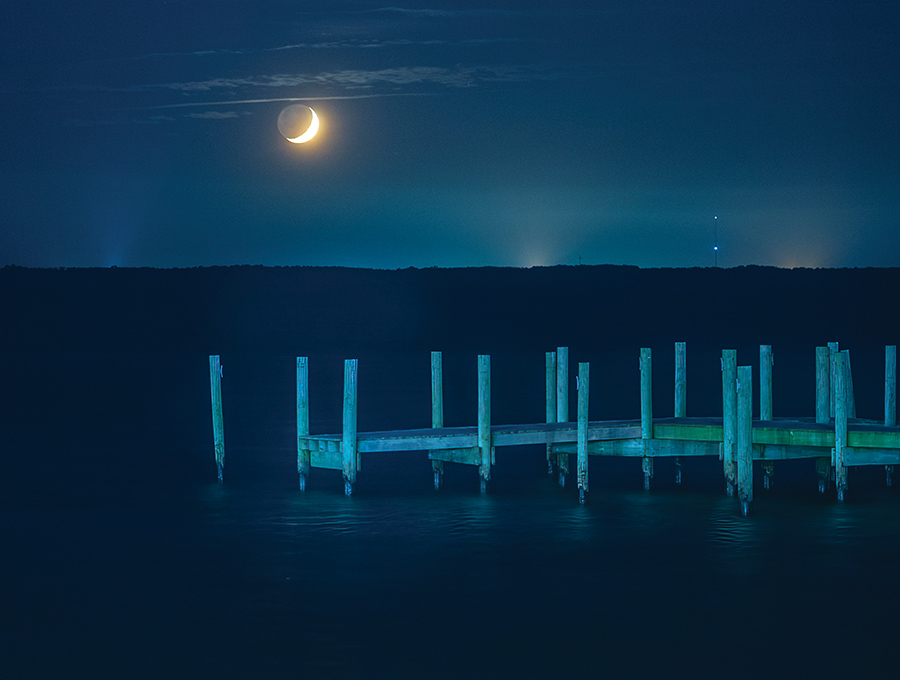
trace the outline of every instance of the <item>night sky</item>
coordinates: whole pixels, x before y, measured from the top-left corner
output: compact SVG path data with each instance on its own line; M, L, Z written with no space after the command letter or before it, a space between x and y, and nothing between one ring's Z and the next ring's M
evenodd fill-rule
M900 266L900 3L861 0L536 2L292 2L271 0L64 2L5 0L0 9L2 124L0 265L51 266L340 265L371 267L590 264L610 263L657 267L766 265L819 267ZM278 114L291 102L311 105L322 120L318 135L308 144L291 144L278 132Z

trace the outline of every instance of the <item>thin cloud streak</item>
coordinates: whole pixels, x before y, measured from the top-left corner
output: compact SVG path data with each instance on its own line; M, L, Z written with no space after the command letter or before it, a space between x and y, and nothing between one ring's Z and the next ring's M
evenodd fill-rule
M228 100L209 102L197 102L157 105L125 108L120 110L127 111L173 109L179 108L261 104L280 102L297 102L318 101L351 100L385 97L401 97L434 96L438 93L367 93L369 94L329 96L283 97L237 100Z
M134 57L137 60L165 58L190 57L239 56L306 49L317 50L340 49L375 49L387 47L420 46L450 46L504 44L544 42L519 38L472 38L456 40L436 39L421 40L405 39L381 40L365 40L353 39L317 42L306 42L281 45L273 47L257 48L202 50L191 52L164 52L150 53Z

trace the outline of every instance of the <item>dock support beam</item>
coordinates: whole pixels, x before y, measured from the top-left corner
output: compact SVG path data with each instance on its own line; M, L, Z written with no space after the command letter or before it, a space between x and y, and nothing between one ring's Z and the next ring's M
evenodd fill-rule
M765 421L769 421L773 420L772 382L774 358L771 345L760 345L760 420Z
M557 368L556 391L557 416L556 421L560 423L564 423L569 421L568 409L568 347L557 347ZM568 454L559 454L557 460L557 466L559 473L559 483L560 487L564 487L569 463Z
M487 491L487 486L490 479L491 467L493 460L493 450L491 438L490 355L478 355L478 446L481 454L480 477L480 486L483 493Z
M443 411L442 368L442 353L439 351L431 351L431 389L432 411L432 428L443 428ZM442 484L443 472L443 461L439 460L432 460L432 467L434 475L434 486L435 490L439 490Z
M545 414L547 423L553 423L557 422L557 397L556 390L557 368L557 357L556 352L545 352L545 399L546 405ZM546 444L546 452L548 468L548 474L552 476L555 468L552 453L552 445Z
M342 466L345 485L345 494L348 496L352 495L359 468L359 459L357 441L357 370L358 359L346 359L344 367L343 425L342 449Z
M829 423L831 416L831 354L830 349L826 346L816 347L816 422L822 424Z
M722 449L723 469L727 496L734 496L737 480L736 454L737 410L737 393L736 389L737 377L737 351L732 349L722 350L723 418L723 444Z
M836 490L838 501L844 502L847 489L847 469L845 465L845 450L847 443L848 416L849 409L847 365L849 351L844 350L837 352L834 356L836 366L834 371L835 383L834 391L835 397L835 438L834 461Z
M896 391L897 387L896 374L896 345L889 345L885 347L885 395L884 399L885 407L885 425L889 427L896 427ZM888 487L892 486L892 481L894 469L893 465L885 465L886 483Z
M752 366L740 366L737 370L737 457L738 497L743 515L747 516L752 510L753 496L752 453Z
M297 429L298 443L297 466L300 490L305 491L310 471L310 452L305 439L309 434L309 402L308 379L308 357L296 357L297 404Z
M215 457L217 469L217 478L220 484L223 480L224 454L224 425L221 390L222 367L220 361L220 355L209 355L210 371L212 415Z
M686 408L686 342L675 342L675 383L674 406L674 417L679 418L687 417ZM681 457L675 456L675 463L676 468L675 483L680 486L682 480Z
M831 390L830 391L830 418L832 421L835 417L835 398L834 387L836 383L836 355L839 351L839 343L835 342L828 342L827 346L829 350L829 369Z
M577 480L579 492L579 500L581 504L585 503L588 490L588 452L587 447L588 437L589 385L589 363L581 362L579 366L578 384L577 437Z
M833 399L831 384L831 349L827 346L816 347L816 422L820 424L831 423L831 406ZM816 459L816 469L818 480L818 487L819 493L824 493L830 484L832 471L831 458L822 457Z
M641 388L640 392L641 400L641 425L643 449L642 468L644 475L644 490L649 490L654 471L653 458L647 455L649 443L653 436L652 411L652 361L650 348L641 348L640 363Z
M772 395L773 381L773 370L774 358L771 345L760 345L760 421L773 421L773 399ZM762 466L764 474L764 489L768 490L772 488L774 473L774 461L763 461Z

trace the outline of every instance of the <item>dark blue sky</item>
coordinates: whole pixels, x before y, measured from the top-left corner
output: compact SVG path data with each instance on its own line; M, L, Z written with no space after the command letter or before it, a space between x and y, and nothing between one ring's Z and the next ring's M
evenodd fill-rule
M624 263L645 266L711 266L717 219L719 265L900 266L900 40L897 2L780 1L478 2L281 2L272 0L120 2L5 1L0 12L3 153L0 264L35 266L343 265L377 267ZM277 116L295 98L315 108L323 124L308 145L291 145L278 134Z

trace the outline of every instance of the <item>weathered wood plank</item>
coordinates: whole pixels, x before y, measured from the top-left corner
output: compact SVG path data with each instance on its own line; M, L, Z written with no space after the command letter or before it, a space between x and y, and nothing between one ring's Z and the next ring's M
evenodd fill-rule
M344 373L344 387L342 429L342 444L341 448L343 476L345 481L345 493L351 496L359 467L359 459L357 447L357 377L358 363L356 359L346 359Z
M550 423L556 422L557 414L556 375L557 370L556 365L556 352L545 352L545 422ZM554 471L554 460L551 454L551 448L548 443L546 450L548 469L548 473L552 475Z
M637 438L628 440L613 440L588 442L587 449L588 455L599 456L624 457L677 457L718 456L719 442L672 440L657 439L645 440ZM573 444L561 444L554 446L554 450L567 450L574 453Z
M769 421L773 419L772 381L774 358L771 345L760 345L760 420Z
M434 462L448 462L481 466L481 450L476 446L471 447L436 450L430 450L427 456Z
M640 392L642 440L646 441L653 438L652 391L652 354L650 348L640 348ZM653 458L645 453L642 459L642 469L644 476L644 488L648 490L654 473Z
M856 448L849 446L844 449L844 466L890 465L900 464L900 448Z
M816 423L829 423L831 416L830 411L831 389L830 349L826 346L821 346L816 348Z
M568 347L557 347L557 364L556 385L557 395L556 399L557 409L557 413L556 422L561 423L568 422L569 418L568 411L568 362L569 356ZM559 473L558 481L560 486L564 486L569 464L568 455L559 455L557 458L557 469Z
M687 393L686 388L686 342L675 342L675 392L674 415L677 419L687 417L686 406ZM680 459L676 459L676 466L675 483L680 485L682 481L682 468Z
M745 516L751 512L753 500L752 450L752 366L740 366L737 370L737 430L736 435L738 496L742 512Z
M658 420L654 423L654 439L673 439L688 440L721 442L723 438L723 427L720 423L716 425L706 424L697 424L686 421L682 422L669 422Z
M722 350L721 366L722 370L723 408L723 445L722 449L723 469L727 496L733 496L735 492L737 481L736 433L737 429L737 394L736 390L737 374L737 351L732 349Z
M224 423L221 390L222 366L220 360L220 355L209 355L211 390L212 420L214 439L214 451L217 469L217 477L219 482L223 482L224 454Z
M889 345L885 347L885 386L884 407L885 412L884 425L891 427L896 426L896 402L897 380L897 360L896 345Z
M442 353L439 351L431 351L431 384L432 406L432 428L437 429L443 428L443 400L442 377ZM443 473L443 461L440 459L432 459L432 468L434 476L434 483L435 489L441 488Z
M493 454L491 432L491 400L490 355L479 355L478 360L478 446L481 452L480 478L482 491L486 491L486 485L490 479Z
M327 469L343 470L343 462L341 452L339 448L331 449L327 448L316 448L310 450L310 461L311 467Z
M675 342L675 383L674 406L674 417L679 418L683 418L687 416L686 408L687 400L686 377L686 342Z
M577 421L577 481L579 492L580 502L584 502L589 489L588 480L588 421L589 399L589 383L590 379L589 368L589 363L584 362L579 363Z
M300 490L305 490L311 466L309 447L303 445L306 438L309 434L309 401L308 378L308 357L296 357L297 405L297 436L298 442L297 467Z
M847 350L835 353L835 386L834 390L835 398L835 436L834 455L835 477L837 496L839 501L845 500L847 485L847 472L845 464L845 449L847 445L848 423L848 397L847 362L848 354Z

